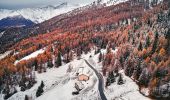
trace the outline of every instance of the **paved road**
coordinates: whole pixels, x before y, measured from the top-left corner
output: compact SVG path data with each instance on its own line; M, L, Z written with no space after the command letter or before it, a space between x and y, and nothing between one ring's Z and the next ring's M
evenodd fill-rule
M104 83L103 76L91 65L88 61L84 59L84 60L89 67L94 71L98 78L99 82L98 87L101 99L103 100L107 100L107 99L104 93Z

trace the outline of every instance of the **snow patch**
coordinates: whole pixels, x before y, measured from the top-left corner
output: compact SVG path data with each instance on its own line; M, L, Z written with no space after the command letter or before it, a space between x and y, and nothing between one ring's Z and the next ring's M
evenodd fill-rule
M38 50L34 52L27 56L26 56L23 58L19 60L17 60L14 62L15 66L18 62L25 60L29 60L28 59L36 57L40 54L42 54L45 50L45 48Z
M1 54L0 55L0 60L4 58L9 55L12 51L6 51L5 53Z

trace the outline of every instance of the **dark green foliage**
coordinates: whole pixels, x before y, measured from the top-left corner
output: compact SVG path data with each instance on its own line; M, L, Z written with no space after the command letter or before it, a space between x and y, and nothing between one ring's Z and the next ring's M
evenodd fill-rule
M146 39L145 49L146 47L147 49L150 45L150 38L149 35Z
M155 35L154 43L153 44L151 54L152 54L156 51L158 40L158 32L156 32Z
M35 69L36 72L38 68L37 58L34 63Z
M162 11L158 14L157 18L158 17L157 21L160 22L164 20L164 16Z
M34 81L29 81L28 85L27 86L28 90L29 89L34 85Z
M127 50L124 55L124 59L127 59L130 54L129 50L128 52Z
M168 29L168 31L165 37L167 39L167 43L166 50L169 55L170 55L170 29Z
M140 42L138 49L138 51L142 51L143 47L142 48L142 43Z
M102 53L100 51L99 58L99 62L103 61L102 60Z
M110 72L107 78L106 85L107 86L111 85L110 84L115 82L115 77L113 73L114 72Z
M62 65L61 54L59 51L57 58L55 62L57 68L58 67Z
M122 74L119 74L119 76L118 83L116 84L120 85L124 84L122 76Z
M116 67L114 71L115 75L115 77L118 77L119 73L118 72L118 67Z
M151 76L150 72L149 74L147 70L148 69L143 69L143 70L139 78L139 80L138 80L140 85L143 86L148 86Z
M47 62L47 66L50 68L54 67L53 66L52 60L50 60Z
M95 54L98 54L100 52L100 48L97 48L97 50L95 50Z
M42 80L41 83L40 87L44 88L42 87L44 87L44 82Z
M135 25L134 28L134 30L136 30L140 28L140 26L139 25Z
M26 90L26 86L24 82L21 86L21 91L25 91Z
M29 100L28 95L25 95L25 100Z
M36 97L37 97L41 96L44 91L43 89L44 85L43 81L41 81L41 84L38 88L37 92L36 93Z
M10 88L8 87L4 89L3 92L5 94L4 99L8 99L10 97L14 94L18 92L17 91L14 87L14 92L11 93L10 90Z
M165 78L163 77L167 76L168 72L168 70L160 68L159 68L155 71L155 75L153 75L157 78Z
M138 80L140 75L142 71L141 64L139 61L135 69L136 71L135 75L135 79Z

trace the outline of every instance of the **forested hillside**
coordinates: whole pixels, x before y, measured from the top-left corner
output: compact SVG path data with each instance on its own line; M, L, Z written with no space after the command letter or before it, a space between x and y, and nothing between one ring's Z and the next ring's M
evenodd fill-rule
M31 88L36 82L34 73L33 72L34 70L40 73L46 72L46 68L56 67L60 67L62 63L60 62L62 61L66 63L70 62L73 58L73 50L79 58L82 53L88 53L92 48L96 47L96 52L100 54L99 58L99 62L102 62L103 67L102 68L103 75L107 77L107 74L113 72L117 74L118 70L124 69L126 75L133 79L140 87L141 93L144 88L149 89L149 97L158 99L163 98L165 99L170 98L170 8L170 4L169 0L165 0L158 4L156 1L150 3L143 0L131 0L126 2L106 7L102 5L93 6L87 9L66 15L61 15L47 21L39 25L40 29L43 34L38 34L38 35L23 39L11 46L8 50L12 50L10 54L4 58L0 60L0 91L2 91L6 99L15 93L16 93L16 86L21 87L21 92ZM27 59L21 59L29 55L38 50L42 50L43 52L34 57ZM100 53L100 50L105 48L108 52L105 54ZM111 52L111 49L116 49L118 50L116 54Z

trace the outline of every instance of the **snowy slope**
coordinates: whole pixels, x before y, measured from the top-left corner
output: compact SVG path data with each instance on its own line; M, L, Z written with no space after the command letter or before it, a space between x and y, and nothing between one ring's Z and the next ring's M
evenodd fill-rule
M78 6L65 5L60 8L54 7L56 6L51 6L39 8L28 8L16 10L12 10L2 9L0 11L0 19L7 18L5 17L19 16L17 15L23 16L23 17L32 21L36 23L40 23L53 17L60 14L65 13L74 9L80 6L76 5Z
M98 85L97 76L93 73L92 69L89 68L84 61L85 60L73 60L73 61L69 63L58 68L55 68L47 69L47 72L39 74L40 73L35 72L37 83L30 89L23 92L21 91L18 92L8 99L9 100L24 100L25 95L28 95L33 100L81 100L87 100L90 98L92 99L90 100L95 100L98 98L97 83ZM79 71L80 67L84 67L84 71L83 73L89 76L90 76L89 80L85 82L82 82L84 86L85 87L81 90L79 95L72 95L72 92L75 91L75 86L74 88L75 82L79 81L77 79L76 72ZM45 85L43 95L37 98L35 95L38 87L41 83L41 81L43 81ZM73 68L71 72L67 72L68 67L70 64L73 65ZM1 98L1 94L0 96Z
M101 0L103 1L101 2L106 4L106 6L115 5L129 0Z
M84 6L89 5L95 2L97 2L97 0L64 0L68 2L66 2L60 3L62 4L56 5L56 4L43 7L31 8L27 8L15 10L1 9L0 10L0 20L7 17L17 16L19 15L36 23L40 23L51 18L60 14L65 13L77 8ZM106 4L106 6L111 6L109 5L117 4L128 0L101 0L100 4Z
M45 48L38 50L34 52L27 56L26 56L23 58L19 60L17 60L14 62L15 66L18 62L25 60L29 60L27 59L33 58L38 56L38 54L40 54L44 53L45 49Z
M78 100L76 99L81 100L79 99L83 100L87 100L87 98L95 98L99 97L97 95L97 79L95 75L91 69L85 64L83 60L74 60L74 61L70 63L75 66L72 67L74 67L72 72L71 73L67 73L65 79L65 83L64 81L60 84L56 86L55 86L48 91L47 91L41 96L36 99L37 100ZM88 70L89 71L88 73L90 77L90 79L88 81L84 82L82 82L85 88L82 90L81 91L79 95L72 95L72 92L75 91L75 86L74 88L75 83L77 80L75 76L75 73L78 68L81 68L79 67L84 67L84 70Z
M125 84L119 85L117 84L118 78L116 78L116 82L112 83L111 85L104 89L106 90L104 91L106 96L108 100L149 100L151 99L144 96L139 92L139 88L137 84L130 78L124 74L124 70L120 70L119 73L121 73L123 77L124 83ZM102 63L98 63L98 58L99 54L95 55L94 54L95 51L92 51L89 55L93 56L89 59L89 61L98 71L102 73ZM106 52L107 51L103 49L101 50L102 54L105 54ZM116 53L117 52L117 48L116 50L112 50L113 53ZM87 55L83 55L84 58L87 58ZM104 77L105 83L106 81L106 77Z
M23 18L25 17L19 16L13 16L11 17L7 17L3 19L0 20L0 28L4 28L17 27L30 26L34 24L36 23L34 23L30 20ZM1 38L1 33L0 36Z

